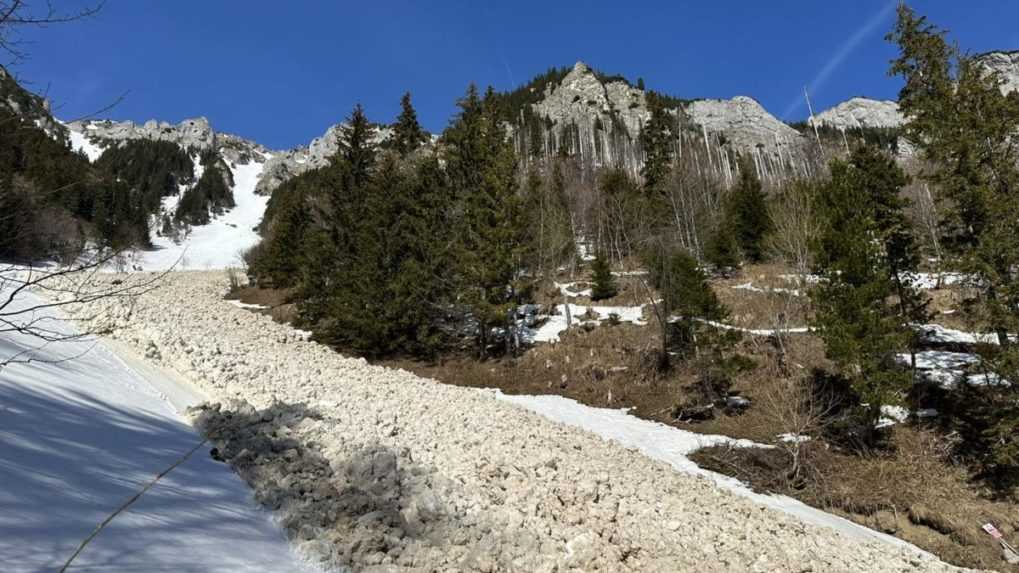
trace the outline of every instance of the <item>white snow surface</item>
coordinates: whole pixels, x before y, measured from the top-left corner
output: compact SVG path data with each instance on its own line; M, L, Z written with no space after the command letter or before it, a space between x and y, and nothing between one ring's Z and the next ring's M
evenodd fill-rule
M786 294L797 297L804 296L802 291L798 289L790 289L778 287L757 287L751 282L745 283L731 287L736 290L746 290L752 292L782 294Z
M90 162L94 162L103 154L104 149L93 143L82 133L69 129L69 140L72 150L76 152L84 152Z
M557 342L561 334L568 329L566 312L568 307L573 326L577 327L585 322L599 322L607 320L614 314L623 322L630 322L637 325L645 325L643 314L644 306L584 306L571 303L556 305L556 314L548 316L546 322L536 329L532 330L524 336L529 342ZM583 318L590 312L594 313L598 317L592 321Z
M579 290L572 290L577 286L577 282L564 283L554 282L555 285L562 295L568 298L590 297L593 292L591 288L586 288Z
M900 547L908 547L922 553L923 551L902 540L857 524L845 519L809 506L790 497L756 493L736 479L700 468L687 457L698 449L720 445L729 445L735 447L752 447L761 445L747 440L738 440L724 436L698 434L632 416L625 410L593 408L564 397L552 395L535 396L519 395L506 395L494 389L497 399L515 404L557 422L583 429L637 451L650 458L668 463L679 472L707 477L720 487L768 507L796 517L804 522L832 529L853 540L864 541L876 540Z
M57 571L97 525L156 476L202 440L179 415L180 410L205 398L170 375L124 353L124 360L97 339L40 346L41 342L26 335L0 335L0 358L24 351L38 362L13 364L0 370L0 566L4 573ZM314 569L300 561L269 514L257 506L247 486L225 465L212 460L206 445L161 480L95 537L74 562L72 571L174 572L310 572ZM60 320L47 318L44 326L66 333L71 326ZM17 299L22 309L38 300L29 295Z
M255 188L265 164L260 162L252 162L244 165L231 165L235 184L233 190L236 206L222 215L215 218L207 225L193 227L189 235L178 243L166 237L153 235L153 249L134 252L128 263L129 269L150 271L175 270L204 270L237 267L242 265L241 254L260 240L255 228L263 217L269 196L255 195ZM202 174L196 161L196 177Z

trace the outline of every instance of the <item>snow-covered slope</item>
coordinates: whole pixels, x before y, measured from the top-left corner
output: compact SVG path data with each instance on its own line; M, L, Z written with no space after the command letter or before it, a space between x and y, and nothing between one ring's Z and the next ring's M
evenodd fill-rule
M241 253L256 244L260 238L254 229L262 219L269 197L255 194L255 189L264 166L264 161L272 156L267 156L246 164L231 164L234 181L233 193L236 206L206 225L193 227L186 237L176 242L167 237L153 235L154 249L138 251L131 256L129 267L138 270L165 270L172 267L176 270L198 270L236 267L242 264Z
M157 475L197 445L202 439L178 416L178 409L199 401L200 395L151 368L136 371L103 345L92 341L56 344L39 349L37 340L7 333L0 337L0 359L27 350L36 363L10 365L0 371L0 570L8 573L57 571L98 524ZM298 559L268 513L258 508L245 484L226 465L213 461L204 445L110 523L75 560L73 571L298 572L313 570ZM52 319L45 326L65 331L71 327ZM26 295L18 301L26 306L36 300Z

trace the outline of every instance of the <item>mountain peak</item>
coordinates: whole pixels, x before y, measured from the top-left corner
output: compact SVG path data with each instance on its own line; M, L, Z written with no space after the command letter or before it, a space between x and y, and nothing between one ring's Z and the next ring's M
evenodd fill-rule
M582 61L578 60L574 65L572 71L577 74L591 73L591 68L587 64Z

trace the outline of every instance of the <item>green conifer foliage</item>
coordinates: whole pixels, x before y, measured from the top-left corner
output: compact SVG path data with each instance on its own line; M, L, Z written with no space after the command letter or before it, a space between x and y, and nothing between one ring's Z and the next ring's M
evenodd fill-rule
M710 323L723 321L728 313L708 284L706 275L700 268L695 258L681 248L656 248L645 254L644 259L649 272L650 283L657 291L662 300L658 304L659 322L663 322L663 360L667 362L670 353L675 353L684 358L700 358L702 353L716 354L732 343L732 335L721 333Z
M641 172L646 189L655 189L666 180L670 170L674 149L675 135L673 131L674 119L666 108L665 102L654 93L648 93L647 102L651 117L647 124L643 126L640 136L640 142L645 155L645 162Z
M416 150L428 140L418 121L416 112L411 103L411 93L405 92L401 99L401 112L395 124L392 142L393 147L400 155L407 155Z
M761 262L764 257L764 240L772 225L767 207L766 198L752 162L744 161L740 171L740 179L729 198L728 207L735 240L744 258L751 262Z
M500 124L494 93L490 87L483 101L478 95L476 87L472 85L458 104L461 111L443 136L446 152L447 170L461 213L454 225L457 239L458 299L468 306L477 324L477 340L479 352L483 355L487 354L491 328L508 326L522 286L520 282L524 258L527 248L526 223L515 177L516 159L512 146Z
M618 294L618 289L611 271L611 268L606 257L600 254L591 263L593 279L593 283L591 299L595 301L611 298Z
M849 162L836 160L831 164L831 181L821 195L820 207L824 222L816 248L816 262L821 280L810 293L816 312L813 323L825 345L827 354L868 409L860 414L863 421L861 436L863 446L874 446L878 437L875 427L880 419L882 406L900 402L911 383L910 374L895 362L897 354L908 351L913 335L908 318L903 316L895 300L897 290L890 260L882 239L886 230L878 218L882 208L872 193L897 192L901 173L894 163L877 160L870 149L862 148L854 153ZM874 190L874 183L883 180L887 183L882 189Z
M1015 135L1019 130L1019 93L1001 93L1002 78L948 42L945 33L903 4L899 6L896 26L887 38L899 47L899 57L893 61L889 72L906 80L899 94L900 107L907 120L903 128L906 139L915 144L927 163L922 175L945 199L942 209L942 243L947 249L954 267L972 277L971 284L977 294L972 310L998 336L998 348L983 350L985 365L1012 385L971 390L971 411L962 415L960 432L965 438L964 453L978 461L985 471L996 475L1019 475L1019 350L1010 338L1019 332L1019 150L1015 145ZM997 481L998 485L1015 485L1017 478Z

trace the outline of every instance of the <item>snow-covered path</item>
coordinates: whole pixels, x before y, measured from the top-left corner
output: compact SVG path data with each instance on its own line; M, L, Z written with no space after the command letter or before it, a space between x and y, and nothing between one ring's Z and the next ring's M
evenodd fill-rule
M177 410L201 400L201 395L153 367L134 369L96 340L54 344L39 350L35 338L0 335L0 358L25 350L38 362L11 365L0 371L0 568L7 573L57 571L97 524L157 475L202 440L179 416ZM207 572L257 571L288 572L312 571L297 558L270 514L257 507L247 486L225 465L212 460L205 445L186 462L176 468L106 527L77 558L70 571ZM53 320L46 326L66 330L67 324Z

